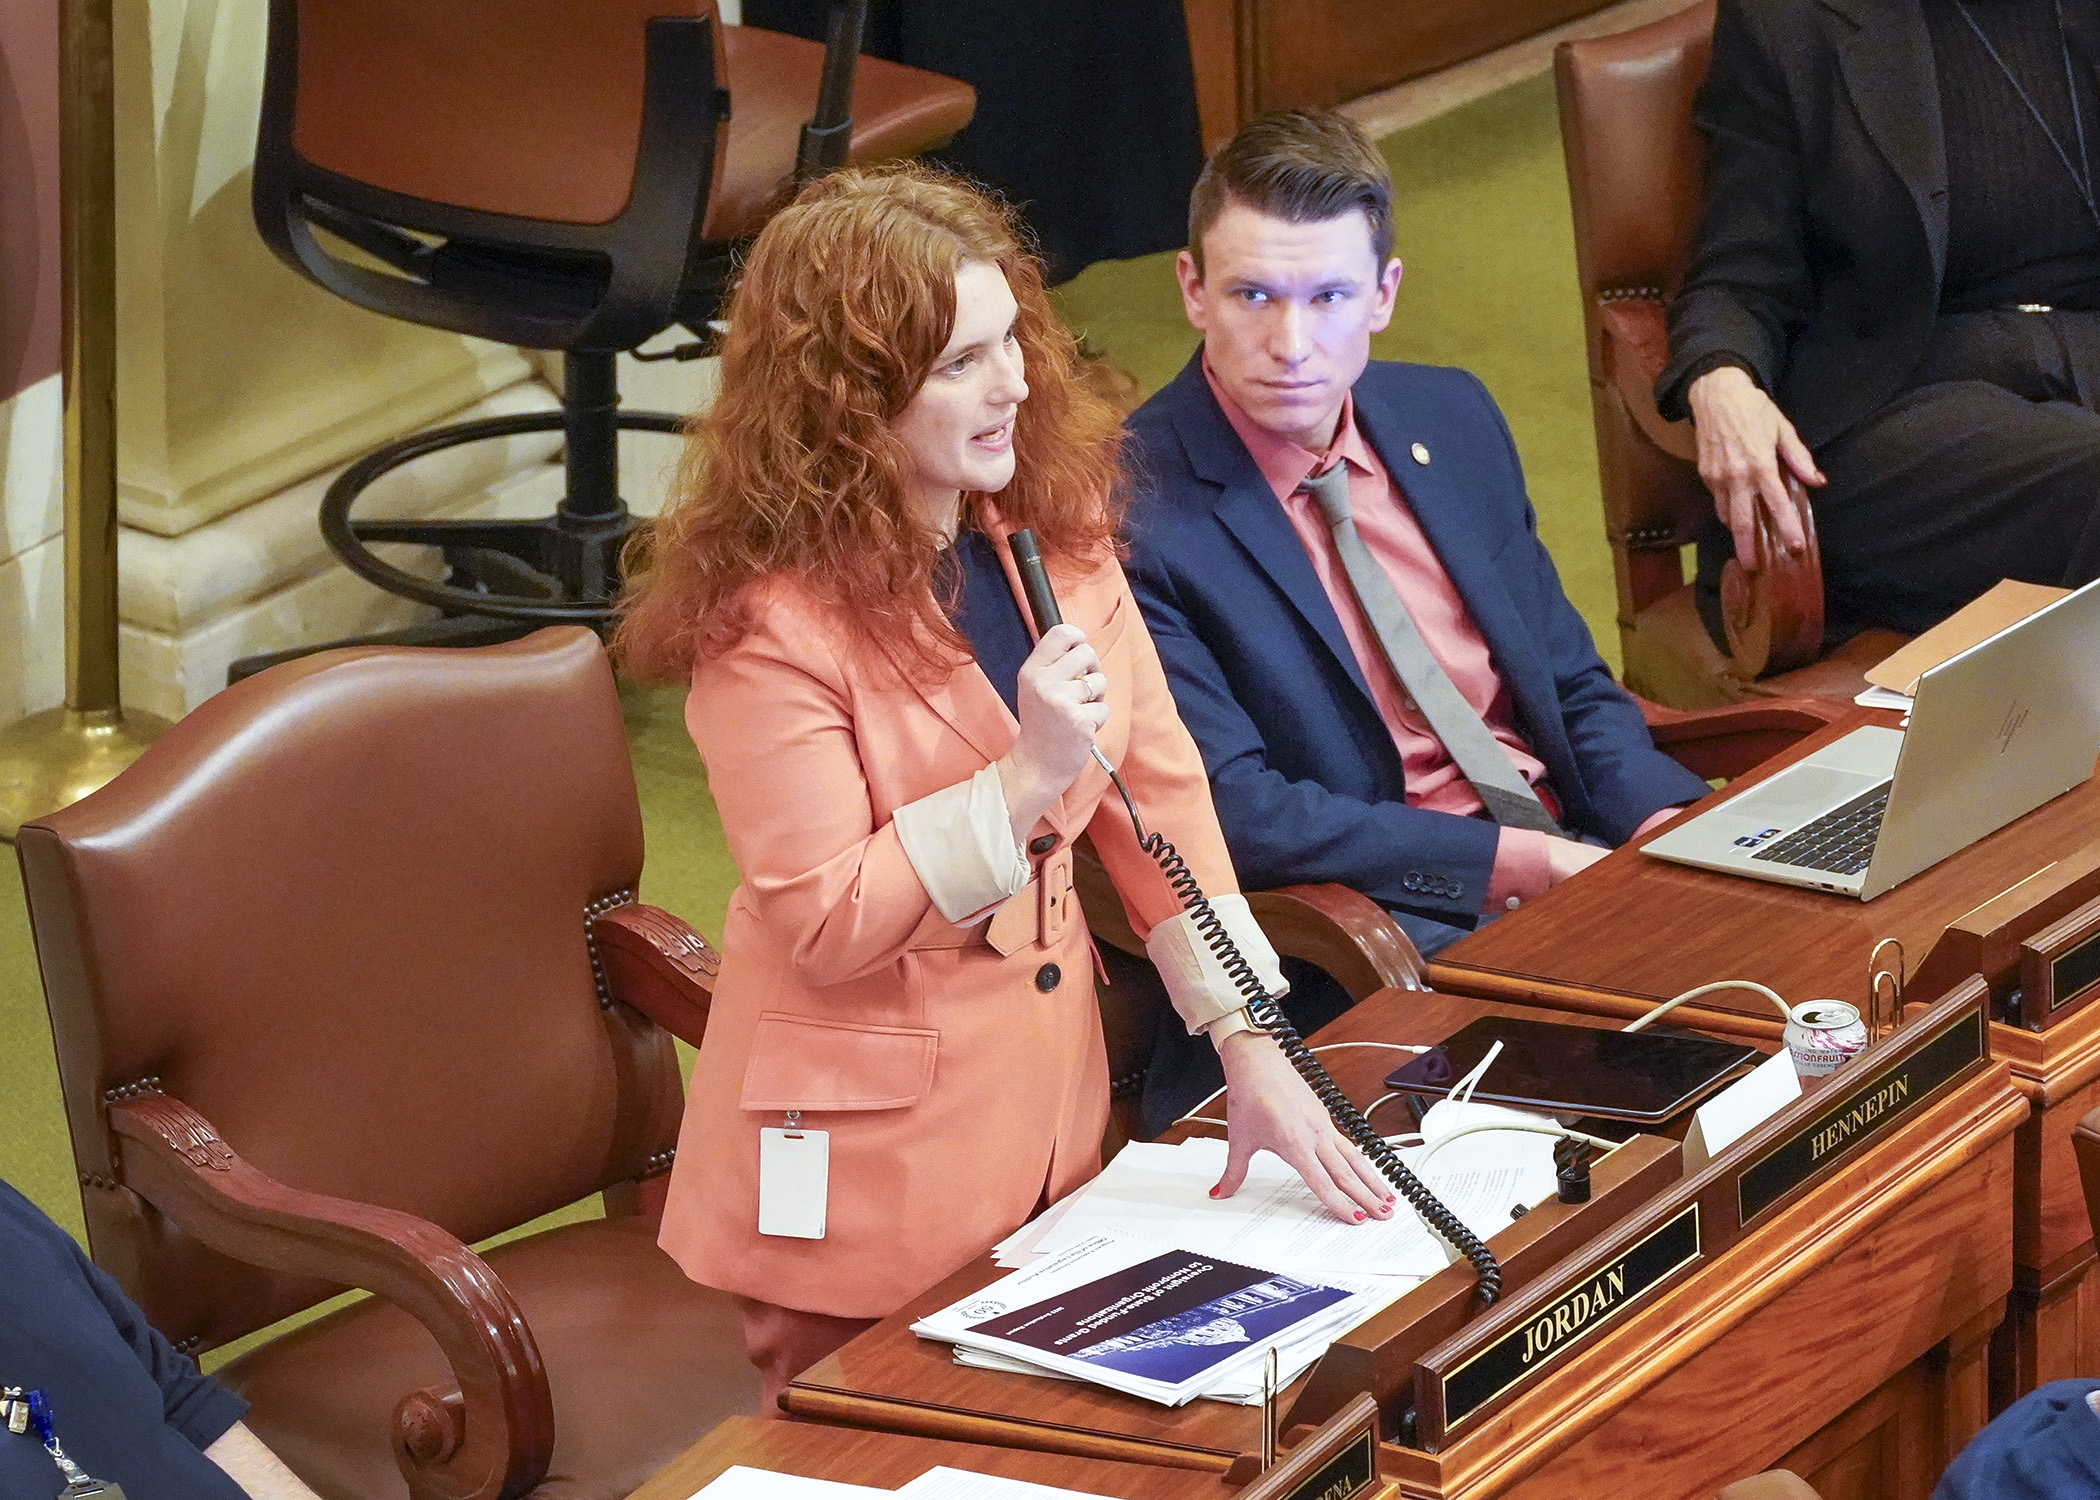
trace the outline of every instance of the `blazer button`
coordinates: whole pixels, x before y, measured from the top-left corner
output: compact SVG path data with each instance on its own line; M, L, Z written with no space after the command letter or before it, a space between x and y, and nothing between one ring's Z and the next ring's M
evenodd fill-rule
M1054 834L1044 834L1031 840L1028 845L1029 854L1039 856L1049 853L1056 847L1058 837Z
M1035 986L1040 992L1048 993L1057 988L1061 981L1061 970L1056 963L1046 963L1038 970L1034 979Z

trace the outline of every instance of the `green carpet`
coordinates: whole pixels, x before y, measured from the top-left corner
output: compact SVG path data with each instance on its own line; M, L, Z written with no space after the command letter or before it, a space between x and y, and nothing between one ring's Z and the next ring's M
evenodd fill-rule
M1395 172L1398 250L1408 266L1393 327L1375 343L1377 356L1462 365L1479 373L1508 414L1541 516L1541 529L1571 593L1610 660L1616 661L1609 554L1602 535L1566 191L1550 80L1540 77L1389 139L1384 148ZM0 854L0 1132L0 1175L78 1234L80 1210L46 1019L14 862ZM681 724L682 692L632 689L624 697L649 846L642 894L717 938L734 875L697 758ZM1182 318L1169 255L1095 266L1060 291L1069 319L1151 390L1172 378L1195 340Z

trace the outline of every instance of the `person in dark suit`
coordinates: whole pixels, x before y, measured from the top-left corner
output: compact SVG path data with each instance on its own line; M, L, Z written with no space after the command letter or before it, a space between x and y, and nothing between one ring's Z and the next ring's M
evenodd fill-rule
M1700 471L1746 567L1760 508L1790 552L1804 543L1790 496L1810 491L1834 625L1924 629L2004 577L2076 587L2100 573L2100 99L2089 5L1966 0L1720 0L1710 70L1693 112L1707 145L1704 208L1687 271L1669 309L1671 359L1656 387L1663 415L1695 420ZM1717 531L1701 546L1702 607L1717 632L1716 583L1731 540Z
M1492 397L1464 371L1369 361L1369 337L1389 322L1402 267L1391 255L1390 182L1378 153L1338 114L1285 112L1253 119L1208 162L1191 202L1190 246L1177 263L1186 311L1205 341L1179 377L1132 416L1128 573L1184 720L1203 754L1228 847L1246 889L1334 881L1377 899L1428 954L1569 875L1708 788L1653 747L1637 705L1611 679L1538 537L1513 442ZM1290 969L1293 1019L1305 1030L1345 998L1304 968ZM1194 1088L1156 1053L1145 1123ZM1200 1067L1201 1053L1175 1045L1172 1056Z

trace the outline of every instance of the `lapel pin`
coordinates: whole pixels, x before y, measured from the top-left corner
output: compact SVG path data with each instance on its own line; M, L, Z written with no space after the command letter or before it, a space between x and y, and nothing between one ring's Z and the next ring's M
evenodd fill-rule
M1410 450L1413 459L1417 464L1425 466L1430 463L1431 456L1428 447L1420 442L1414 442Z

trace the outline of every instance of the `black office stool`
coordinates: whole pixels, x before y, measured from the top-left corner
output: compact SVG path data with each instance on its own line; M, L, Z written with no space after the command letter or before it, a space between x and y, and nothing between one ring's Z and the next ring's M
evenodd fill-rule
M319 515L324 540L349 569L387 591L445 612L429 625L243 659L228 672L233 681L287 658L348 644L487 644L552 623L607 624L619 589L619 551L639 523L618 494L619 431L681 432L683 417L620 409L615 360L678 323L701 335L658 357L697 357L731 275L731 255L786 198L794 182L841 164L915 155L954 135L975 108L971 89L942 76L858 56L867 0L832 0L828 44L720 23L705 0L273 0L252 202L261 236L292 269L359 306L424 325L566 355L562 411L481 419L416 434L369 453L330 485ZM565 434L565 497L552 516L529 520L354 520L355 501L379 477L432 452L486 439L557 430ZM378 557L374 543L438 546L450 572L439 583Z

